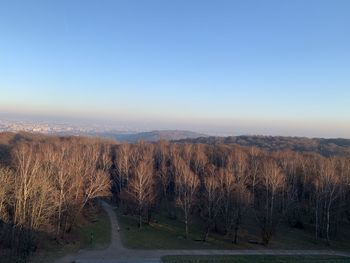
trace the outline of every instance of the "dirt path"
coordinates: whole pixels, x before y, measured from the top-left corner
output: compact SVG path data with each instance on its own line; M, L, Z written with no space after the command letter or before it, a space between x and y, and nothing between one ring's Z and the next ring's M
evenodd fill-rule
M346 252L327 250L270 250L266 249L262 250L189 250L145 250L127 249L123 247L118 230L119 227L116 214L108 203L102 202L103 207L110 217L112 234L110 246L104 250L81 250L77 253L68 255L55 261L55 263L69 263L73 262L80 263L104 263L127 262L132 263L136 262L155 263L159 263L162 256L169 255L333 255L350 257L350 252Z

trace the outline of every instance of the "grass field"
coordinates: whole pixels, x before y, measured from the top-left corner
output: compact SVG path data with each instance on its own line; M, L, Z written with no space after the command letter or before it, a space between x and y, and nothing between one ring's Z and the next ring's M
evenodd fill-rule
M80 249L101 249L105 248L110 244L111 236L111 229L109 217L103 209L100 209L97 215L94 214L89 216L81 224L74 228L68 239L64 242L62 241L58 244L56 241L52 240L41 246L41 250L34 254L30 262L37 263L42 263L51 262L55 259L64 256L64 255L78 251ZM91 239L91 233L93 233L93 239Z
M137 249L263 249L265 246L248 243L249 240L260 240L258 227L254 220L246 218L239 235L239 244L233 244L229 238L222 235L211 233L208 238L208 242L204 242L200 241L203 235L203 222L199 219L192 221L190 227L190 235L188 239L184 239L184 224L179 220L171 219L164 213L155 213L153 222L149 225L144 224L141 230L138 229L138 221L135 217L128 215L123 215L117 211L118 220L121 226L121 236L124 246ZM350 249L350 242L348 242L350 235L350 231L349 226L342 229L343 240L333 241L330 247L325 242L321 241L315 242L313 229L305 229L301 230L281 224L272 239L268 247L270 249Z
M199 241L195 241L200 239L200 231L194 224L191 231L189 239L184 238L185 233L182 223L176 220L169 219L158 215L157 219L160 223L152 223L149 225L143 225L141 231L138 227L138 220L134 217L117 214L119 223L121 227L121 231L120 232L123 245L129 248L142 249L167 249L171 248L176 249L199 249L204 248L208 249L217 248L232 248L232 246L229 242L225 242L221 240L210 237L206 243Z
M166 256L161 258L164 263L323 263L345 263L350 262L349 258L333 256L255 256L250 256Z

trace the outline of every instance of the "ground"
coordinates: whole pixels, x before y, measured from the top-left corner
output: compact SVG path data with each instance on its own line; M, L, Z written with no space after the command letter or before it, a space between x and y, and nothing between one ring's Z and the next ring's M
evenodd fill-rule
M122 229L120 233L123 245L129 248L136 249L265 249L265 246L248 243L249 239L259 241L261 238L257 235L260 231L252 217L247 217L245 223L240 231L239 240L238 244L233 244L231 239L222 235L211 233L206 243L201 241L205 227L202 221L198 218L193 219L190 228L190 236L185 240L184 225L180 220L171 219L166 213L154 213L153 220L149 225L144 224L140 231L138 227L138 218L128 215L124 215L118 210L116 210L119 222ZM268 247L270 249L343 249L350 250L350 226L341 227L343 238L332 242L330 247L325 241L315 242L313 229L311 227L304 229L291 228L286 223L279 226Z
M325 262L330 263L345 263L350 262L350 259L345 257L331 256L164 256L161 260L165 263L317 263Z
M162 257L170 255L179 256L189 255L194 256L211 256L209 257L226 255L235 256L244 256L251 255L253 260L257 256L262 256L273 255L274 257L289 256L318 256L321 258L331 259L329 257L342 256L350 258L350 252L345 251L319 250L297 250L265 249L232 249L228 250L218 249L140 249L132 249L124 247L121 241L120 234L131 230L124 229L123 225L119 226L115 210L109 204L102 202L103 207L110 218L111 226L111 242L108 248L103 250L91 250L84 249L66 256L55 261L55 263L69 263L73 262L80 263L110 263L123 262L138 263L142 262L153 263L160 263Z
M80 222L78 226L71 231L73 232L69 234L69 238L66 238L64 242L62 239L59 243L53 239L45 243L41 244L41 249L31 258L31 262L36 263L41 263L52 262L56 259L61 257L67 254L76 252L81 249L103 249L107 248L111 241L111 231L110 220L108 215L104 209L99 209L96 214L95 212L87 215ZM93 238L91 238L91 233L93 233Z

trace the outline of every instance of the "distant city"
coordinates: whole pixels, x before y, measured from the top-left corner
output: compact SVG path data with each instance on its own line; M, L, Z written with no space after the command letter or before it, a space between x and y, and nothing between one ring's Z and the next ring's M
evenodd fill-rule
M175 140L195 138L208 136L205 134L182 130L155 130L134 128L125 125L113 123L109 124L104 124L96 122L68 121L48 120L12 118L6 118L2 117L0 120L0 132L22 132L39 133L48 135L77 136L94 136L104 138L114 139L120 142L135 142L139 140L149 141L168 140Z
M88 134L94 133L115 132L132 132L127 128L121 127L117 130L115 126L101 125L91 123L85 124L83 123L75 124L67 122L54 122L56 121L49 122L49 121L12 119L0 119L0 132L6 132L4 131L13 132L17 132L21 131L37 133L50 134L67 134L71 135Z

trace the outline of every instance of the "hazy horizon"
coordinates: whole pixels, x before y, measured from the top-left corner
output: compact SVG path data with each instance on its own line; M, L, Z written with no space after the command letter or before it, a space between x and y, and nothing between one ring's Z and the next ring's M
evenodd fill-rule
M239 135L276 136L305 137L310 138L343 138L350 139L350 137L345 133L340 135L336 131L341 124L337 123L332 127L329 127L327 133L318 132L311 123L304 123L303 128L299 130L296 127L295 123L288 124L285 122L281 124L278 122L271 123L270 125L264 125L260 119L260 127L252 127L249 121L243 120L239 120L235 122L229 122L225 124L209 125L205 123L198 122L193 124L189 123L157 122L129 120L119 120L70 116L35 115L29 114L12 114L0 113L0 120L3 119L10 121L26 121L30 123L64 123L81 127L87 126L92 127L104 127L111 131L142 132L172 130L190 131L212 136L241 136ZM270 127L274 125L273 131ZM257 121L253 124L256 125Z
M188 130L215 135L244 135L248 134L317 137L337 137L350 138L350 15L350 1L252 1L177 1L173 2L155 1L73 1L50 2L46 1L4 1L0 3L0 118L5 116L102 123L108 125L125 125L141 130Z

